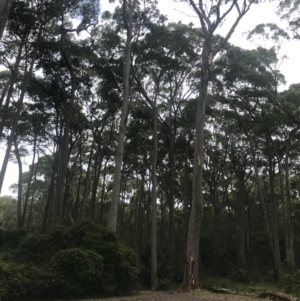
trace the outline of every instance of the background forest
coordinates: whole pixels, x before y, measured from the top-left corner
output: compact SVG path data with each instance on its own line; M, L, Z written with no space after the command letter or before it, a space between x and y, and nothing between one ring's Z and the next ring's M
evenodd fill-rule
M259 1L207 1L211 9L203 10L192 1L187 1L199 16L201 27L170 22L159 11L155 0L120 2L113 13L102 11L97 0L14 0L0 42L0 138L5 154L0 174L1 191L9 160L17 162L19 171L11 188L18 197L0 196L0 246L3 259L0 265L0 296L5 300L32 298L62 298L118 294L130 291L140 286L156 288L174 282L191 286L187 281L189 270L187 255L188 238L191 232L200 238L199 257L200 284L210 277L219 277L241 282L257 280L275 282L296 294L300 292L300 197L300 84L294 84L282 92L278 87L286 82L279 68L285 56L280 47L285 40L299 38L300 1L278 1L280 13L290 26L285 30L269 23L259 25L247 34L249 39L259 38L273 45L265 49L263 43L251 51L230 44L229 38L213 34L231 10L237 10L240 20L252 5L259 5ZM32 161L27 172L23 172L24 162ZM191 221L194 215L198 221L194 229ZM203 116L203 132L197 131ZM194 171L199 166L199 175Z

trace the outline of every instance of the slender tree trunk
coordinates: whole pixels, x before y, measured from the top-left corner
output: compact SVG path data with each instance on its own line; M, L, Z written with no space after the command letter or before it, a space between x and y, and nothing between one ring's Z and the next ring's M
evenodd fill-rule
M17 141L15 137L14 140L15 153L18 164L19 172L18 187L18 191L17 210L17 228L19 232L22 228L22 211L21 207L22 205L22 164Z
M107 164L109 160L108 158L105 162L104 166L103 175L102 187L101 196L101 204L100 209L99 220L100 224L105 225L104 220L104 214L103 216L104 208L104 198L105 194L106 180L106 176Z
M1 105L6 95L6 100L4 106L2 110L2 117L0 125L0 139L3 135L3 131L6 124L6 122L9 116L9 108L10 100L14 91L14 86L17 80L19 71L19 67L22 59L22 53L24 41L22 38L19 48L14 67L10 76L9 83L9 87L7 90L7 95L5 92L5 88L3 91L1 95Z
M93 218L94 218L95 208L97 193L101 171L102 165L103 157L100 153L99 155L97 154L96 158L97 162L96 166L95 164L94 178L92 190L91 202L90 207L90 217ZM100 151L100 144L98 148Z
M244 182L244 175L245 175L242 165L240 168L240 177L239 175L237 186L238 184L237 201L237 246L238 262L239 266L242 270L246 268L245 244L245 215Z
M31 222L32 209L34 198L35 191L36 187L37 178L38 162L36 165L35 167L34 178L34 185L32 191L31 201L30 203L29 212L27 220L27 230L29 230L30 220ZM37 161L37 162L39 161L39 156Z
M173 267L174 265L174 255L175 241L174 216L174 192L175 170L175 165L174 150L175 138L173 132L173 128L171 125L170 132L170 136L169 140L170 144L169 155L169 205L169 254L170 266Z
M49 187L48 192L43 218L41 230L41 233L45 233L46 232L49 225L49 223L51 212L52 205L54 193L55 181L56 176L58 167L58 162L59 150L58 148L56 152L54 155L54 160L53 165L51 178Z
M85 210L88 196L90 189L90 173L92 161L94 151L95 139L94 137L92 144L89 157L87 172L86 171L85 185L83 195L82 205L81 218L83 218L85 214Z
M157 115L158 115L156 103L156 97L155 99L155 106L153 112L153 147L152 182L152 218L151 241L151 289L155 291L158 285L157 262L157 197L156 176L157 154L157 119L158 121Z
M24 206L22 218L22 227L24 227L25 219L26 215L27 207L29 196L30 189L31 187L31 183L34 172L34 165L36 153L36 144L37 138L35 135L34 140L33 152L33 156L30 173L28 181L26 193L24 202Z
M75 100L76 84L76 76L68 55L64 43L66 34L64 31L61 36L61 54L66 64L71 77L71 93L69 102L65 91L64 93L64 120L65 122L64 127L64 131L61 143L60 150L61 155L59 162L59 167L57 181L56 195L54 207L54 219L53 217L54 224L58 225L61 223L63 215L63 208L64 200L65 186L69 156L69 148L70 126L71 120L73 113L73 108Z
M126 44L125 51L125 59L123 73L123 99L121 111L121 118L119 128L117 148L116 149L114 174L113 185L112 198L109 217L108 229L116 233L117 227L118 206L119 202L120 186L122 166L123 155L124 149L125 135L128 112L129 95L130 91L129 82L131 55L132 33L132 16L135 9L137 5L137 0L130 1L129 10L127 14L127 1L123 0L123 19L127 32Z
M1 192L5 175L10 153L14 138L17 128L20 116L23 109L23 102L27 88L27 85L32 75L34 65L37 54L38 47L40 40L43 26L41 25L39 29L39 33L33 50L33 54L30 66L28 71L26 70L22 86L21 93L16 106L16 111L10 135L8 139L6 151L1 170L0 175L0 192Z
M280 261L280 267L281 265L279 242L278 234L277 217L277 203L275 198L274 179L274 164L273 160L271 144L270 138L268 135L266 138L266 142L268 151L269 167L269 178L270 184L271 206L271 220L270 222L273 241L274 255L276 259ZM278 277L280 277L279 273L278 272Z
M141 253L142 231L143 225L142 206L142 203L144 199L145 193L144 189L145 181L145 160L143 163L143 167L140 184L139 192L137 200L137 204L136 209L137 210L135 230L135 249L138 255L139 254Z
M291 210L291 204L290 183L289 162L290 142L290 138L289 138L286 145L285 167L285 176L286 182L285 180L286 188L286 197L287 203L286 212L287 222L287 226L289 249L288 251L290 252L289 256L290 262L292 269L295 269L296 264L295 266L294 236L293 226Z

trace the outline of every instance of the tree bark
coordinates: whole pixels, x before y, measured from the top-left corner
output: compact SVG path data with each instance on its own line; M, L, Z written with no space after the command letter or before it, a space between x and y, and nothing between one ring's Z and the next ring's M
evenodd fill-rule
M132 16L135 9L137 5L137 0L130 1L129 7L129 11L127 14L127 1L123 0L123 20L126 28L127 34L125 52L125 57L123 73L123 99L121 111L121 118L119 127L118 140L115 157L115 163L113 185L112 198L109 217L108 229L116 233L117 229L117 221L119 200L120 188L121 175L124 147L126 127L128 112L129 95L130 93L129 80L131 57L131 48L133 35L132 32L133 31L132 24Z
M286 210L287 225L288 243L289 247L288 249L289 255L286 257L289 258L292 269L295 269L295 261L294 240L294 235L292 218L291 209L291 204L290 183L289 162L290 142L290 136L289 138L286 145L285 168L285 172L286 196L287 203Z
M90 189L90 174L91 166L94 150L95 139L94 137L92 144L89 156L87 172L86 171L85 185L83 195L82 203L81 218L83 218L85 214L85 210L88 196Z
M58 174L57 179L56 196L54 206L54 219L53 217L54 224L58 225L62 222L64 200L65 186L69 156L69 148L70 126L71 120L73 113L73 108L75 100L76 82L76 76L68 55L64 44L66 33L67 32L63 32L61 36L61 54L69 72L71 77L71 93L69 102L65 90L64 93L64 130L62 139L60 147L60 154Z
M201 76L202 82L198 99L196 121L196 128L195 139L194 154L193 177L193 192L192 205L188 228L187 243L186 259L183 284L183 290L196 289L200 286L199 277L199 254L200 232L200 228L202 216L203 198L203 178L202 171L203 165L204 137L205 112L208 84L208 60L210 45L204 44L202 52L202 65Z
M182 289L195 289L200 286L199 279L199 254L200 232L201 219L203 203L202 178L204 139L205 111L209 78L209 72L212 65L214 56L223 48L233 33L242 18L249 10L252 4L256 0L244 1L241 6L237 1L233 1L223 15L220 14L220 7L222 2L218 2L215 6L217 12L215 21L210 21L210 14L207 13L202 0L198 4L193 0L189 0L188 2L198 16L201 26L203 34L203 40L201 57L202 61L201 68L201 83L200 87L197 107L196 120L195 143L194 150L193 177L193 196L191 213L189 221L187 240L187 244L186 261L184 273L184 277ZM215 31L234 8L235 8L238 15L223 40L212 49L212 38Z
M14 141L15 153L18 165L19 170L18 189L17 211L17 228L19 232L22 228L22 208L21 210L22 204L22 164L17 141L16 137L15 136Z
M31 187L31 183L34 171L34 165L36 153L36 146L37 138L35 135L34 139L33 154L33 155L31 167L29 178L27 186L25 198L24 202L24 206L22 218L22 227L24 227L25 219L26 215L27 207L29 196L30 189Z
M0 40L2 39L3 33L9 16L11 8L13 1L14 0L1 0L0 5Z
M267 134L266 141L268 151L269 171L270 192L271 200L271 213L270 215L271 219L270 223L271 225L272 239L273 241L274 255L277 261L279 262L275 265L279 264L278 269L280 265L281 266L279 243L278 233L277 218L277 203L275 198L274 179L275 174L274 167L270 137ZM277 277L276 275L277 280L279 280L280 274L279 272Z
M156 176L157 154L157 138L158 134L157 132L158 114L157 109L156 98L155 96L155 100L153 112L153 151L152 174L152 214L151 245L151 289L156 290L158 285L157 262L157 197Z

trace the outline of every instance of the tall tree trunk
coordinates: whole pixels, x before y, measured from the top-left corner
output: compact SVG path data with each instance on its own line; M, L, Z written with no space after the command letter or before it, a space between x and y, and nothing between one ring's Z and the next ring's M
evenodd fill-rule
M169 209L169 254L170 266L173 267L174 265L174 255L175 241L174 214L174 193L175 171L175 166L174 149L175 139L172 126L170 123L170 134L169 141L170 145L169 154L169 203L168 201Z
M157 134L158 136L157 129L158 115L156 103L156 97L155 99L155 106L153 112L153 151L152 174L152 211L151 244L151 289L155 291L158 285L157 262L157 197L156 176L157 154Z
M240 269L245 269L246 267L245 245L245 201L244 196L245 198L244 191L244 177L245 173L242 166L240 166L240 173L237 184L238 185L237 200L237 248L238 262Z
M83 195L82 204L81 218L83 218L85 214L85 210L88 196L90 189L90 173L92 161L94 151L95 139L94 137L92 144L89 156L87 172L86 173L85 183Z
M30 66L28 72L26 69L25 73L22 86L21 93L16 106L16 111L10 135L8 139L6 151L1 170L0 175L0 192L1 192L5 175L11 149L14 139L15 133L16 133L19 120L21 113L23 109L23 103L25 95L27 89L27 85L32 75L34 65L37 54L38 47L40 40L42 32L43 27L44 26L40 25L38 36L34 46L32 58Z
M210 45L204 44L203 46L201 75L202 83L200 89L197 106L195 139L194 152L193 179L193 192L192 205L188 228L187 243L186 259L183 284L183 289L195 289L199 287L199 254L200 232L200 227L202 218L203 196L203 177L202 173L203 165L204 137L205 111L209 78L208 80L208 59L210 51Z
M290 264L293 269L295 269L295 265L294 236L293 226L291 210L291 204L290 183L289 162L290 142L290 136L289 138L286 145L285 168L286 197L287 203L286 209L287 225L288 240L289 248L289 253L290 253L288 257L290 261Z
M4 106L2 110L2 117L0 125L0 139L3 135L3 131L6 124L6 122L9 116L9 108L10 100L14 91L14 86L18 78L19 68L22 58L22 52L24 44L24 40L22 39L19 47L18 52L14 66L14 67L10 76L9 82L9 86L6 90L7 90L7 94L5 93L5 88L2 92L1 97L1 106L6 95L6 100Z
M273 241L274 255L277 260L279 260L281 267L280 256L279 240L278 236L277 215L277 203L275 198L274 179L275 174L274 167L273 157L270 138L267 134L266 141L268 151L269 171L270 192L271 198L271 215L270 213L271 219L270 223L271 225L271 229ZM279 276L279 272L277 277L276 275L277 280L279 280L280 274Z
M37 163L35 167L34 178L34 184L33 186L31 200L29 210L27 221L27 230L29 230L30 220L31 222L32 209L34 198L35 191L36 187L37 179L37 173L38 167L39 155L38 158Z
M64 93L64 131L61 143L60 150L59 168L58 172L56 192L56 196L54 206L54 219L53 217L54 224L58 225L62 222L63 209L65 190L65 186L69 156L69 148L70 126L71 120L73 113L73 108L75 100L76 84L76 76L69 57L64 44L66 33L67 32L63 32L61 36L61 54L67 67L71 77L71 93L69 102L65 90Z
M49 187L47 196L46 205L44 211L43 219L42 222L41 233L45 233L46 232L49 225L50 218L52 206L53 199L54 193L55 184L55 180L57 173L58 167L58 163L59 149L59 147L54 155L54 159L52 169L52 173Z
M13 2L13 0L1 0L0 5L0 39L1 41L2 37L6 24L7 21L9 16L11 7Z
M29 196L30 189L31 187L31 183L34 172L34 165L36 153L36 148L37 136L34 136L34 137L33 156L32 161L30 173L27 186L25 198L24 202L24 206L22 218L22 227L24 227L24 224L26 215L27 207Z
M121 111L121 118L119 128L117 148L116 147L115 163L113 185L112 198L109 217L108 229L116 233L117 227L118 206L119 202L120 187L122 164L124 148L126 126L128 113L129 94L130 90L129 83L130 66L131 58L132 32L132 17L133 13L136 8L137 4L137 0L131 0L128 6L129 11L127 14L127 0L123 0L123 20L126 28L127 34L125 52L125 59L123 73L123 99Z
M15 136L14 141L15 153L18 164L19 172L18 187L18 191L17 210L17 228L19 232L22 228L22 208L21 210L22 202L22 164L17 141L16 137Z
M90 206L90 217L93 218L94 218L95 208L97 193L99 182L102 166L103 157L101 153L100 155L100 144L98 145L99 155L97 152L96 159L98 161L96 161L94 173L94 177L92 191Z
M213 21L209 18L212 16L208 13L203 1L196 2L193 0L189 0L188 2L198 16L201 26L203 34L203 40L201 57L202 61L201 68L201 83L200 87L197 107L196 120L195 143L194 150L193 179L193 199L188 231L187 241L186 264L185 263L184 277L182 289L194 289L199 287L199 277L198 273L199 265L199 251L201 218L203 205L202 184L202 178L204 138L205 111L209 78L209 73L213 63L213 59L225 45L243 17L249 10L255 0L245 1L239 5L238 1L233 1L223 15L220 12L223 1L217 1L214 7L217 12ZM216 30L222 23L226 17L234 9L236 9L237 17L228 31L224 39L212 49L212 37Z
M105 225L104 216L103 211L104 213L104 200L106 184L106 176L107 164L109 160L108 157L106 161L105 161L103 173L102 189L101 194L101 204L100 209L99 220L100 224Z

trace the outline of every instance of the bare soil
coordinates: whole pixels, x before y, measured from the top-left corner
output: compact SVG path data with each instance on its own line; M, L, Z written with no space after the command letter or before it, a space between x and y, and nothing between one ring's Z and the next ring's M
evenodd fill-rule
M162 292L142 291L135 295L102 299L84 300L87 301L256 301L264 299L259 299L253 296L236 295L222 294L218 294L214 293L204 290L196 290L196 291L184 293L171 291L167 292Z

